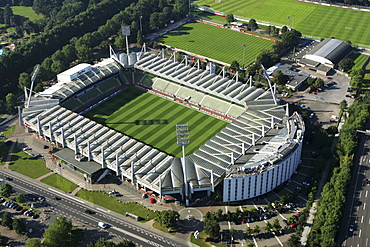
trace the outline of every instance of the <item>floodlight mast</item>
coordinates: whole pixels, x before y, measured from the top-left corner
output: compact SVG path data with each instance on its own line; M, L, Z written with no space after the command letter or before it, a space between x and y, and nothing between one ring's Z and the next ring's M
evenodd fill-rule
M37 65L37 66L31 78L31 86L30 90L29 95L25 95L26 99L27 97L28 99L26 107L27 109L30 105L30 104L33 88L34 82L36 78L36 77L38 74L40 69L40 65Z
M190 205L189 204L189 190L187 181L186 158L185 145L191 144L190 143L188 127L188 124L177 124L176 127L177 145L181 145L182 147L182 151L183 155L182 162L184 176L185 198L186 206Z

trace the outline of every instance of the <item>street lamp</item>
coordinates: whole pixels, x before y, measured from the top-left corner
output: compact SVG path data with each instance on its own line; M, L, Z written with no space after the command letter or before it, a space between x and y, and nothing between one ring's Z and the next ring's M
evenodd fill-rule
M242 68L244 68L245 56L245 52L246 44L242 44L243 48L243 57Z
M287 16L288 21L287 22L288 29L290 27L289 24L290 16Z
M142 16L138 17L140 18L140 30L142 34Z
M182 161L184 180L185 198L186 206L190 205L189 204L189 198L188 200L189 194L189 190L187 180L187 173L186 158L185 145L191 144L190 143L188 125L189 124L178 124L176 125L176 129L177 145L183 146L182 147L183 157Z

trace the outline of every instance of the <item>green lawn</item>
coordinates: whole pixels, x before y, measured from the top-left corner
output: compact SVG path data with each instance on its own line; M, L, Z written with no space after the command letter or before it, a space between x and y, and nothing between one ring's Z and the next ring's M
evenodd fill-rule
M354 66L351 68L359 69L363 68L363 67L367 61L367 60L369 57L369 56L361 54L359 54L354 60Z
M180 124L189 123L190 140L191 142L187 147L186 151L189 155L229 123L218 119L160 97L131 86L130 88L118 94L85 114L85 116L137 139L169 154L180 157L181 155L181 147L176 144L176 124ZM160 123L142 124L137 120L145 120L149 122L152 120L159 120Z
M145 221L149 221L155 217L155 212L137 203L123 203L115 198L110 196L102 191L93 191L81 190L75 195L83 199L91 202L118 213L124 215L128 212L136 215L140 217Z
M41 15L36 14L32 8L33 7L17 6L11 6L14 16L15 15L23 16L29 19L31 20L29 21L35 21L35 20L43 18L43 16Z
M3 132L3 135L13 135L15 127L15 125L13 125L8 128L8 129Z
M365 45L370 47L370 20L370 14L367 12L315 4L302 2L294 0L262 0L258 1L252 0L223 0L219 1L211 0L193 0L192 3L206 6L225 13L230 13L245 18L253 18L259 21L266 21L276 25L287 25L293 27L301 32L306 36L312 36L318 38L327 38L334 37L345 41L350 40L356 45Z
M30 156L26 153L16 148L15 148L14 152L12 156L10 166L9 164L9 169L10 169L34 179L39 177L49 172L51 171L45 167L45 163L44 159L40 158L35 158Z
M231 62L237 60L242 66L243 62L243 56L244 48L241 44L247 44L246 49L245 47L244 65L247 65L255 60L256 56L264 49L270 49L275 42L255 37L235 31L196 22L190 22L158 38L157 41L161 42L167 45L217 60L231 64Z
M41 182L45 183L51 186L59 189L66 192L70 193L74 191L77 187L77 185L67 179L63 177L58 174L53 174L41 180Z

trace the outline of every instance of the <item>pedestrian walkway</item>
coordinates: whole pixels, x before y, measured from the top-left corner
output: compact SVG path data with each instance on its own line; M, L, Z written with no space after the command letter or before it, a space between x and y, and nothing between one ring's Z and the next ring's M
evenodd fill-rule
M78 191L82 189L82 187L78 186L75 190L71 192L71 195L75 196L76 195Z
M48 173L43 175L37 178L35 179L39 181L40 181L45 178L53 174L55 174L55 172L50 172Z

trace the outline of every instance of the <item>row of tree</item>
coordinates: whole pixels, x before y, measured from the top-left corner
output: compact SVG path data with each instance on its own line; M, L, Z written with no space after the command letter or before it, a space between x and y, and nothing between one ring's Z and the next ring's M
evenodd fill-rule
M9 52L0 56L0 76L2 89L0 93L0 98L4 99L4 96L10 92L16 91L17 81L19 74L30 68L52 54L70 41L74 37L81 37L86 33L96 30L109 19L135 0L124 1L112 0L104 0L100 3L92 6L85 11L67 19L63 23L56 25L51 29L43 33L32 39L17 46L13 52ZM113 31L117 33L117 29Z
M42 244L40 239L36 238L32 238L27 241L26 247L71 247L78 246L82 239L82 235L78 232L83 230L76 228L72 225L72 221L67 219L66 217L57 217L54 221L45 231L43 235L43 239ZM102 237L100 239L87 245L87 247L135 247L135 245L132 241L124 240L118 244L109 241L105 241Z
M348 108L348 117L342 127L338 142L336 146L336 153L339 161L339 165L333 169L332 176L323 189L317 208L317 212L308 240L307 246L319 246L328 247L337 246L336 240L340 229L340 223L342 219L345 205L348 186L351 178L351 171L353 164L353 155L357 147L358 139L357 129L363 129L366 123L370 118L370 93L366 92L364 96L357 98L355 102Z

